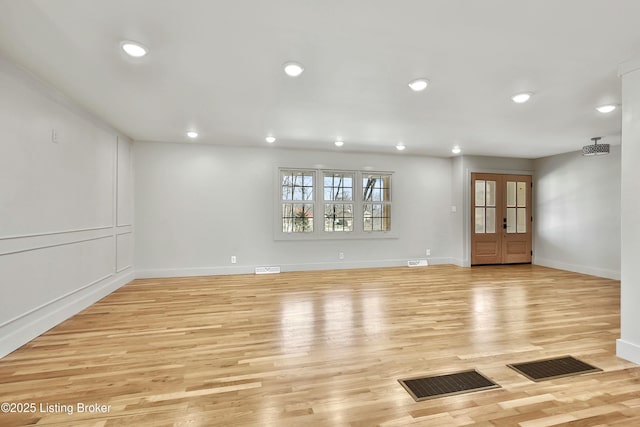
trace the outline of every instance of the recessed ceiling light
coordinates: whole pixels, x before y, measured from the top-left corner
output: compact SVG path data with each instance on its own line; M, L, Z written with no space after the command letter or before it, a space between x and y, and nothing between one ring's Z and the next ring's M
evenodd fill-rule
M272 136L267 136L265 139L266 142L272 144L270 143L274 143L276 140L276 138Z
M284 64L284 70L286 74L292 77L296 77L300 75L304 71L304 67L299 63L295 62L288 62Z
M520 93L513 96L512 97L513 102L518 103L524 103L528 101L531 97L534 94L530 92L526 92L524 93Z
M121 43L121 47L125 53L132 57L137 58L143 57L149 53L149 49L140 43L132 41L124 41Z
M617 106L612 104L607 104L609 105L605 105L599 106L596 108L596 110L601 113L609 113L613 111L617 108Z
M454 154L459 154L461 151L460 147L456 145L456 146L453 147L451 151Z
M405 150L406 146L402 143L398 143L395 147L398 151L402 151Z
M412 81L407 85L412 89L412 90L417 92L422 91L427 88L429 81L425 78L420 78Z
M186 134L188 137L194 139L198 137L198 133L194 131L188 131Z
M344 144L344 143L341 139L337 139L334 143L334 145L338 147L342 147Z

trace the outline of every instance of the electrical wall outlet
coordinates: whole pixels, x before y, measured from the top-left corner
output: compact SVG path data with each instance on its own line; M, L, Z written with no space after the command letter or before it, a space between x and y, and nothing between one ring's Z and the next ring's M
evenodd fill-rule
M431 254L431 249L426 249L426 256L430 256Z
M234 264L238 261L237 260L236 256L231 256L231 263Z
M345 259L344 258L344 254L343 252L339 252L338 257L341 260Z

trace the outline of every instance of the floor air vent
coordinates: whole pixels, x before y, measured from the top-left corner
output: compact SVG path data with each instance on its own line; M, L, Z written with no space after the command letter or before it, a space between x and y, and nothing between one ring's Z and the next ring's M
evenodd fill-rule
M458 394L491 389L501 387L475 370L470 370L451 374L398 380L408 393L412 396L415 401L419 401Z
M256 267L255 272L255 274L275 274L280 273L280 267Z
M570 356L567 356L558 358L541 360L517 364L506 365L515 370L533 381L540 381L582 374L603 371L598 368L581 361Z
M413 267L428 266L428 261L425 259L420 259L416 260L409 260L408 263L408 267Z

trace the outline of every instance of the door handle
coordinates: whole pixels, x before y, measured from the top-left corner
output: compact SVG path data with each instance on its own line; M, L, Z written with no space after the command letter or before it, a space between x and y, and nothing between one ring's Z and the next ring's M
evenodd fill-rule
M505 224L507 223L503 224L503 229L506 229L507 228L507 224Z

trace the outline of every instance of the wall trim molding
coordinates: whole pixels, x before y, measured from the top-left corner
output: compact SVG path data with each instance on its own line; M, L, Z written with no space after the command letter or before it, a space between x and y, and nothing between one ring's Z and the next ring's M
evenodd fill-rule
M132 271L126 274L116 276L112 274L82 287L55 300L16 318L4 323L0 328L0 334L3 338L0 342L0 359L52 328L98 301L134 279L134 273Z
M620 270L612 270L582 265L578 265L566 263L560 261L538 257L534 257L532 264L558 269L584 274L596 276L616 280L621 280L621 274Z
M0 241L5 240L9 240L30 238L37 237L58 235L83 232L103 230L112 229L114 225L110 225L106 226L103 226L84 228L73 229L58 231L43 232L39 233L27 234L20 235L0 236Z
M632 362L640 365L640 345L629 342L619 338L616 342L616 355L619 357Z
M128 269L132 268L132 265L128 265L126 266L125 266L121 268L116 270L116 273L120 273ZM136 273L134 272L133 272L134 274Z
M113 272L106 275L89 283L67 293L59 296L51 300L29 310L23 313L0 324L0 328L4 327L18 320L42 309L61 300L66 298L81 291L114 276Z
M57 247L75 244L104 239L107 238L114 238L114 234L110 233L108 234L92 237L81 239L74 239L69 241L57 242L59 243L43 244L39 245L20 249L11 250L0 252L0 256L12 255L15 254Z
M256 267L275 266L280 267L282 272L325 270L356 269L361 268L406 267L408 259L390 259L388 260L337 262L305 263L297 264L264 264L233 266L223 266L180 268L158 269L143 269L137 268L135 272L138 279L154 278L177 277L210 276L219 275L250 274L255 274ZM444 257L439 258L429 257L428 261L430 265L449 264L453 264L458 265L456 259ZM420 268L429 268L427 267L417 267Z

